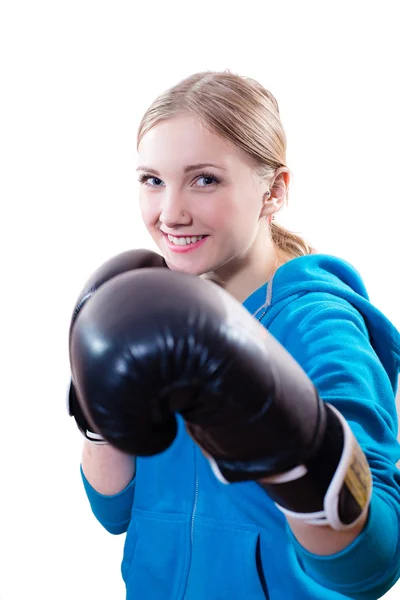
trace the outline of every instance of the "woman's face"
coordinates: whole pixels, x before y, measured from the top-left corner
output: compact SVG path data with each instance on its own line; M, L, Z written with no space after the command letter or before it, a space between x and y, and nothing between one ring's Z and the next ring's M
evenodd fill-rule
M238 260L243 261L249 253L259 231L263 206L263 196L267 188L256 175L249 158L239 149L204 127L199 120L189 116L182 116L162 123L145 134L139 145L139 158L140 204L144 223L171 269L199 275L211 272L217 273L223 267Z

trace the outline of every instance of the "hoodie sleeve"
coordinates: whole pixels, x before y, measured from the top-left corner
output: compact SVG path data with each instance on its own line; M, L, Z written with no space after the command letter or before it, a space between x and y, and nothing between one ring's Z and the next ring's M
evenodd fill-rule
M109 532L116 535L124 533L127 531L130 521L133 502L135 483L135 478L118 494L108 496L98 493L90 484L84 474L81 466L80 470L84 488L90 504L93 514L103 527Z
M285 321L285 336L279 336L281 342L311 378L323 400L335 406L347 420L367 457L373 475L373 490L368 521L363 531L348 547L336 554L328 556L318 556L307 551L297 542L289 528L289 535L300 565L309 576L326 587L358 600L373 600L381 596L392 587L400 575L400 474L396 464L400 457L400 446L397 439L397 418L395 402L395 393L387 373L373 348L365 321L359 312L348 302L325 293L310 293L292 303L287 314L283 311L269 329L273 335L276 328L281 331L282 317ZM388 338L387 343L391 344L392 340Z

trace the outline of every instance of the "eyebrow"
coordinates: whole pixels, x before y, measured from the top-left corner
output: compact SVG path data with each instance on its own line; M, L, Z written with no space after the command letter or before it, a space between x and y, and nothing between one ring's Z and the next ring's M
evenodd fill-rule
M214 163L208 162L206 163L200 163L192 165L189 165L184 168L184 173L187 173L196 170L208 167L212 167L224 170L228 170L226 168L216 164ZM136 171L140 171L140 170L153 173L158 176L161 174L156 170L150 167L149 167L141 165L137 167Z

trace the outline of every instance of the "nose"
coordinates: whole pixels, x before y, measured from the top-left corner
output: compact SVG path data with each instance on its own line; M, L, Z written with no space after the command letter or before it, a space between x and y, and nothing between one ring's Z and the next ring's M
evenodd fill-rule
M180 225L187 225L191 223L191 216L181 197L176 193L169 192L164 195L159 219L161 223L170 228Z

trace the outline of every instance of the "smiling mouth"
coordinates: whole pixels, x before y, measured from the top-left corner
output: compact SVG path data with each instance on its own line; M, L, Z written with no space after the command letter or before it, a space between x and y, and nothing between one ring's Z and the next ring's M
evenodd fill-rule
M185 246L196 243L207 237L206 235L192 236L184 236L176 237L169 234L165 234L171 244L178 246Z

